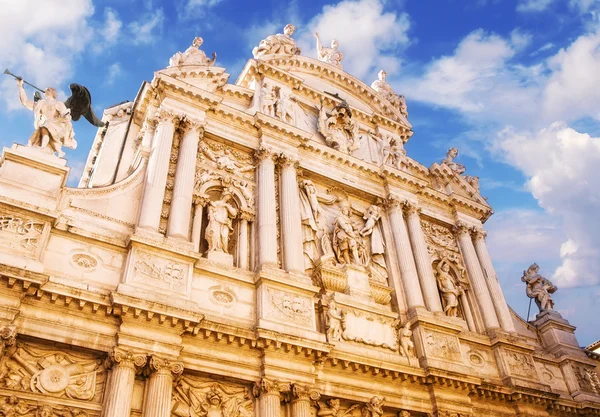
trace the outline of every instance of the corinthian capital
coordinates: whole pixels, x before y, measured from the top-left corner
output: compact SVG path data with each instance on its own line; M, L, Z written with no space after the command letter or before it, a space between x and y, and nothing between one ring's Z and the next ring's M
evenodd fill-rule
M474 227L472 230L472 235L475 240L485 240L485 239L487 236L487 231L486 231L482 228L478 227Z
M185 131L194 131L194 130L198 132L200 136L203 136L204 130L205 124L206 126L206 121L193 118L185 115L182 119L180 127Z
M459 221L458 220L453 228L453 232L460 238L466 236L468 237L470 233L470 229L468 225L464 222L460 220Z
M110 354L107 363L108 367L119 366L125 367L133 369L140 368L146 365L147 360L147 356L145 354L137 353L127 349L119 347L115 347L113 351Z
M260 145L259 149L255 151L255 156L258 161L261 161L269 159L274 160L277 156L275 152L274 152L272 148L265 145Z
M401 209L403 202L404 201L397 196L393 194L389 194L384 201L384 205L387 210Z
M308 385L298 384L293 384L291 388L291 397L292 401L297 400L318 401L320 397L320 393L315 389Z
M184 368L183 364L180 362L158 357L153 355L150 360L149 367L150 372L169 373L176 375L181 374Z
M418 204L409 200L404 200L403 205L405 211L408 216L414 215L419 213L420 211Z
M262 395L267 394L271 394L280 395L281 393L290 392L290 383L283 383L278 380L274 380L266 378L262 378L260 381L256 382L253 388L253 392L254 396L258 398Z
M165 107L161 107L156 110L155 117L156 120L159 124L168 122L175 123L178 116L174 111L163 108Z

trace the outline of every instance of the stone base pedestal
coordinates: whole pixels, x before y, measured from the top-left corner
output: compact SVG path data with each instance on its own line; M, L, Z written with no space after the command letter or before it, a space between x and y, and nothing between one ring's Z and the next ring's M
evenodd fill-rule
M226 266L232 267L233 265L233 256L227 253L218 251L212 251L207 253L207 259L216 263Z

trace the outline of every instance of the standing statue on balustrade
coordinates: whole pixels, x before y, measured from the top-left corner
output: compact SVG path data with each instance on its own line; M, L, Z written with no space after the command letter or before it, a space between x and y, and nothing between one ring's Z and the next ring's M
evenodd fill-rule
M550 295L557 291L557 287L553 285L551 281L547 279L538 273L539 267L535 262L524 272L521 280L527 284L526 293L528 297L534 299L540 311L540 313L552 311L554 307L554 302Z

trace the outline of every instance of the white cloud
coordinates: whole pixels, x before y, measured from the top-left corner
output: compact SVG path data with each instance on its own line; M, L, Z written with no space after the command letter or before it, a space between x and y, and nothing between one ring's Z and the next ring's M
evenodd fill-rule
M156 11L143 14L139 20L129 23L128 28L131 35L131 40L134 45L147 44L153 43L162 31L164 20L164 14L162 9L157 9Z
M339 40L339 49L344 55L343 65L345 71L361 79L367 77L374 78L379 69L383 68L390 74L398 71L401 64L399 52L408 45L409 41L407 33L410 27L410 20L406 13L389 12L384 10L384 2L380 0L345 0L333 5L326 5L321 13L311 19L309 23L299 29L298 41L305 56L316 57L316 50L314 32L318 32L322 41L328 45L333 38Z
M95 45L103 45L103 49L110 46L114 45L117 41L121 33L122 23L117 14L114 10L110 8L106 8L104 13L105 17L105 22L103 26L99 31L99 33L103 42L95 42Z
M222 2L222 0L186 0L181 4L177 6L178 14L179 19L191 19L195 18L204 17L207 11Z
M545 10L552 4L554 0L521 0L517 6L517 12L540 12Z
M517 52L526 48L532 43L533 37L530 33L524 32L520 29L517 28L512 31L510 35L510 42Z
M112 85L122 73L122 69L120 64L118 63L112 63L108 68L106 77L105 82L106 85Z
M74 58L81 53L91 38L92 31L88 21L94 10L91 0L47 0L42 2L34 0L22 0L11 2L3 2L0 17L0 62L28 81L42 88L52 86L59 88L72 75ZM0 100L6 103L8 109L19 108L17 90L12 80L5 76L0 85Z

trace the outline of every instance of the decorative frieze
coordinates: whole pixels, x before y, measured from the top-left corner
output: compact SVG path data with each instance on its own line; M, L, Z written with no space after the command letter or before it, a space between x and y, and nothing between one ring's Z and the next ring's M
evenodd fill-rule
M4 212L0 212L0 246L9 252L15 252L19 254L24 254L28 256L35 256L39 247L42 242L42 238L46 223L23 215Z

